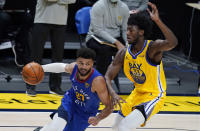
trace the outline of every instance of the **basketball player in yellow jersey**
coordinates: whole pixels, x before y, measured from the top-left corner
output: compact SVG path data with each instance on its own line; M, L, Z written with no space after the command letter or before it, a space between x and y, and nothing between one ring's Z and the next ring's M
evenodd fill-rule
M113 126L113 130L120 131L133 131L133 129L145 124L146 121L150 119L151 116L159 112L159 110L164 106L164 100L166 96L166 82L164 73L162 60L163 52L168 51L174 48L177 44L177 38L169 28L161 21L157 8L153 3L149 3L150 8L151 6L151 11L145 12L140 12L136 14L131 15L128 21L127 39L129 43L128 47L121 50L117 53L113 61L110 65L107 71L105 76L108 88L113 100L113 106L119 104L120 108L121 109L117 115L115 122ZM119 96L115 92L112 88L111 81L117 74L120 70L123 65L125 75L135 84L135 88L129 96L125 101ZM152 21L159 27L163 34L165 38L164 40L157 40L153 41L149 40L146 40L147 35L151 33ZM121 99L124 102L121 106L120 104Z

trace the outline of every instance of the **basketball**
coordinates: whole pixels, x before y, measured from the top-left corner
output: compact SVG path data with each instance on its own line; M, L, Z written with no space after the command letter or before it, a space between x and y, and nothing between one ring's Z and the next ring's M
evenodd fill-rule
M43 79L44 77L44 73L43 69L41 65L35 62L33 62L26 64L23 68L22 73L22 77L25 82L31 85L36 85L40 83Z

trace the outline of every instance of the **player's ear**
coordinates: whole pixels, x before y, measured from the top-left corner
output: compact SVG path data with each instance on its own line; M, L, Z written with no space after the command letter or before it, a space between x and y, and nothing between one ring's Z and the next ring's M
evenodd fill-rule
M92 62L92 68L94 66L94 62Z
M139 35L142 36L144 35L144 30L139 29Z

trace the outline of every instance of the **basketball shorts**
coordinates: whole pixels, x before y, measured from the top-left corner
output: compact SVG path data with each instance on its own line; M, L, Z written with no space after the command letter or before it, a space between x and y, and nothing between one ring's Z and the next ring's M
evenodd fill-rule
M165 92L162 97L154 96L150 93L145 93L137 92L137 90L134 90L128 97L126 100L127 103L123 103L122 105L121 112L120 110L119 114L125 117L130 114L133 110L137 108L138 109L141 111L146 119L147 120L149 120L151 116L159 112L162 107L164 106L164 101L166 96ZM142 111L141 109L142 106Z
M69 90L64 96L62 100L61 106L58 109L58 116L66 120L67 122L67 124L64 130L62 131L84 131L90 124L88 122L89 117L92 116L96 116L96 113L92 113L90 114L84 113L84 112L77 109L76 108L74 101L74 96L72 92L71 91L73 90Z

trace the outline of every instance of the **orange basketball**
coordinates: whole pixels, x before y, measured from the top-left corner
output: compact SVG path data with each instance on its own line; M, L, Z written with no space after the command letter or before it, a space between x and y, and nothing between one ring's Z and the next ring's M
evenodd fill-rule
M26 64L23 68L22 73L22 77L25 82L31 85L36 85L38 84L43 80L44 76L44 72L42 66L40 64L33 62Z

